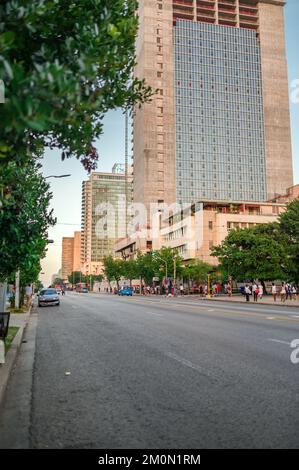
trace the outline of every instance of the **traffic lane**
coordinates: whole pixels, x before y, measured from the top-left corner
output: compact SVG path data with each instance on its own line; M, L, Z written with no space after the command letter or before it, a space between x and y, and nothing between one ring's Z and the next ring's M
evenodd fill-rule
M244 303L240 302L219 301L211 299L212 300L201 300L195 301L191 298L181 297L176 297L167 299L181 305L192 305L217 309L225 309L229 308L231 311L237 310L238 311L251 311L263 313L271 313L299 315L299 308L298 301L294 301L293 306L273 305L249 302L248 304L244 299ZM165 301L165 296L136 296L132 298L137 302L143 299L152 302L156 302L160 303Z
M243 364L251 363L251 368L255 367L264 374L269 374L269 379L276 377L288 383L298 392L298 368L291 363L290 356L293 351L290 347L290 343L299 336L298 324L287 323L282 325L274 320L255 318L244 318L243 314L237 319L234 313L233 317L221 316L216 312L183 312L179 310L174 310L171 302L157 308L148 308L147 302L133 306L130 299L118 299L114 297L108 297L105 301L114 305L113 312L109 312L108 318L112 321L116 321L122 329L128 328L137 335L143 335L145 341L153 341L154 347L159 348L161 344L165 344L167 338L170 345L174 345L180 353L180 357L187 358L200 356L202 363L205 354L209 359L213 354L213 344L217 343L215 361L221 362L221 357L231 355ZM208 342L202 343L208 338Z
M299 318L290 312L283 315L262 312L248 311L240 307L239 309L230 307L230 305L222 305L221 308L215 308L209 303L198 304L181 303L172 298L167 299L153 300L139 297L138 299L129 297L107 296L91 295L87 297L78 296L76 300L85 299L85 305L91 304L96 308L102 305L108 305L112 302L116 310L124 304L129 311L136 304L141 310L143 309L150 313L160 315L159 310L164 310L174 314L184 314L184 321L188 315L194 316L207 316L210 318L240 320L249 323L258 323L269 329L269 323L276 329L275 323L280 329L283 322L286 329L290 329L292 332L297 330L299 326Z
M121 299L120 303L115 297L110 297L104 302L111 302L114 306L113 312L108 315L111 321L116 321L122 329L130 328L132 333L143 336L145 342L151 342L152 346L158 349L163 345L168 345L174 349L182 359L187 361L191 359L195 364L200 357L199 363L205 368L213 364L222 376L232 377L229 368L219 366L225 359L229 358L229 362L236 371L241 367L249 368L248 378L257 376L261 377L266 376L272 387L288 385L294 393L298 393L298 380L299 366L291 363L291 356L295 349L290 347L293 340L299 338L299 324L277 322L274 320L246 317L242 314L237 318L234 312L233 317L207 311L188 311L174 310L171 302L169 302L166 309L165 305L148 308L147 302L141 303L134 309L132 305L131 299ZM234 372L231 380L235 378Z
M252 371L252 363L242 364L242 357L233 361L227 350L224 356L222 350L204 334L197 343L201 345L201 355L182 355L179 349L185 337L176 336L174 342L164 337L163 347L158 348L151 335L146 338L116 320L122 318L123 311L115 311L114 301L109 312L107 306L95 312L93 306L81 308L84 318L93 317L94 328L85 331L81 314L65 305L61 316L70 316L72 328L67 348L61 346L59 340L54 349L60 353L62 367L64 354L70 360L69 354L74 341L74 353L80 345L81 361L75 363L71 374L66 381L62 375L63 370L53 371L55 361L48 363L53 347L45 351L38 366L38 374L43 365L49 369L49 376L57 376L55 387L51 392L46 406L48 436L43 440L43 420L38 420L39 413L35 413L35 442L38 447L49 446L49 440L58 447L159 447L261 447L298 446L293 423L298 419L298 407L291 387L286 387L285 381L272 383L255 367ZM37 380L39 396L47 396L48 386L43 380ZM59 409L59 419L56 427L55 409ZM88 337L84 344L80 341L85 332ZM195 342L191 340L188 344L192 346L188 351L193 350ZM73 400L70 404L66 398L70 394ZM156 333L160 332L161 326L156 325ZM203 352L206 347L209 357ZM39 389L45 385L44 393ZM110 314L108 321L105 316Z
M129 328L139 334L143 334L146 341L150 336L159 343L163 340L163 335L168 336L172 339L179 335L185 334L184 342L187 343L194 333L194 344L198 336L205 335L213 339L225 347L236 343L237 349L242 350L246 347L252 354L267 355L271 361L284 361L291 367L286 369L285 372L294 372L290 359L292 351L291 344L295 339L299 338L299 322L286 319L279 321L274 317L245 315L241 311L239 316L235 313L214 311L210 309L189 307L184 310L170 302L149 305L147 301L134 303L129 299L120 299L113 297L109 297L97 303L94 298L89 298L91 310L96 308L95 304L101 306L107 303L113 306L107 317L112 321L117 321L122 328ZM106 315L103 308L102 315Z

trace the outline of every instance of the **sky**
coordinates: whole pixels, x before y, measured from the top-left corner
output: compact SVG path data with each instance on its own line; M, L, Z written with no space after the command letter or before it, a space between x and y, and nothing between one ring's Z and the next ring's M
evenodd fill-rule
M49 179L53 196L51 206L54 210L54 214L57 218L57 225L49 230L49 239L55 242L48 245L47 257L42 261L42 272L41 279L45 286L50 284L52 274L57 273L61 266L62 236L73 236L73 232L81 228L81 191L82 181L88 179L88 175L80 163L75 158L62 162L60 156L60 152L46 150L43 161L43 171L45 176L67 174L71 174L70 178L56 179ZM111 171L113 164L117 162L124 162L124 141L125 131L124 118L121 110L108 112L104 122L104 133L96 145L100 156L98 167L98 171ZM299 80L299 62L298 58L299 30L298 26L299 14L299 0L288 0L285 9L285 19L286 41L290 93L295 80ZM295 184L299 183L299 99L290 101L294 179Z

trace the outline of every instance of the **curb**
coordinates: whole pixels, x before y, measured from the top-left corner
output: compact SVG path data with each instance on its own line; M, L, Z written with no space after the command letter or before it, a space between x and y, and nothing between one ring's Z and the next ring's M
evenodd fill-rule
M236 304L242 304L247 305L245 304L264 306L262 305L268 306L288 308L299 308L299 303L297 300L297 306L296 304L290 305L286 305L280 302L275 303L265 302L246 302L242 299L238 300L231 300L227 299L215 298L208 299L204 297L200 298L197 298L197 295L187 295L187 294L182 297L180 296L173 297L176 298L184 298L184 297L192 300L209 301L213 301L225 303ZM90 292L90 294L99 295L113 296L113 294L107 293ZM134 297L148 297L141 294L134 294ZM164 297L166 296L160 295L151 294L151 296L156 297Z
M0 365L0 408L1 408L9 380L12 373L18 357L24 334L28 324L31 312L32 306L27 313L28 317L27 317L24 325L19 327L19 330L14 338L6 355L5 364Z
M277 303L263 302L247 302L243 300L229 300L227 299L223 300L215 298L207 299L208 298L203 298L199 300L207 301L218 302L222 302L223 304L227 303L234 304L255 305L264 306L262 305L269 306L277 307L290 308L299 308L299 303L298 301L298 305L286 305L282 303L278 302Z

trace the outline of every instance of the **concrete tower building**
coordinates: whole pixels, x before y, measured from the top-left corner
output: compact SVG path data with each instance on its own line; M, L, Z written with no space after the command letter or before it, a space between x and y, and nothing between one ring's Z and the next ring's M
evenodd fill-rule
M82 245L81 254L81 264L83 272L87 274L100 274L102 271L104 257L110 255L114 256L114 244L117 239L125 237L127 233L129 220L126 216L127 208L132 202L132 177L130 169L126 182L125 170L123 165L115 164L112 173L96 172L92 172L88 180L82 182L82 220L81 241Z
M136 75L158 90L152 101L136 111L133 125L134 133L134 201L148 205L153 202L170 203L176 202L191 203L204 199L246 201L265 201L285 192L293 183L287 69L284 32L284 1L278 0L139 0L139 13L140 25L136 48L137 58Z

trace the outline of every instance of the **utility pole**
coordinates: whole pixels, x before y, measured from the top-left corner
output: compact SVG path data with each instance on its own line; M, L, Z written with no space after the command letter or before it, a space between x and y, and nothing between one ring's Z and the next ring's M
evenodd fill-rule
M126 108L125 115L125 216L126 232L126 236L128 236L128 152L129 154L128 147L128 118L129 120L128 112L128 108Z
M16 273L15 282L15 308L18 309L20 308L20 272L19 269Z
M6 299L7 283L5 282L1 283L0 284L0 312L5 312L6 310Z
M174 266L174 292L175 294L176 280L176 262L177 256L175 255L173 256Z
M208 283L207 298L209 299L211 298L210 289L210 274L208 274Z

